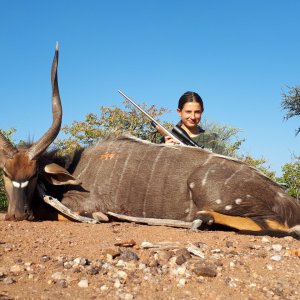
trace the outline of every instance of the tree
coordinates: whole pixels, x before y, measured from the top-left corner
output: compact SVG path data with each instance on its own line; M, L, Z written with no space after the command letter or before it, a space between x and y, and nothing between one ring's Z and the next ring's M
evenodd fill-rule
M7 206L7 199L5 190L4 186L3 175L2 177L3 173L1 169L0 171L0 211L2 211L6 210ZM0 130L5 137L12 141L12 135L14 134L16 130L12 128L13 129L3 130L0 129Z
M288 91L282 93L282 100L281 105L284 110L288 110L284 118L287 120L292 117L300 115L300 86L296 86L294 87L288 87ZM296 136L300 131L300 126L296 131Z
M233 157L238 157L238 151L241 145L245 140L246 139L240 139L238 134L242 131L240 129L228 126L229 125L223 125L213 122L209 122L205 121L204 123L204 127L207 133L211 133L215 134L217 139L217 143L219 144L222 149L222 153L221 154Z
M285 187L287 192L298 200L300 200L300 157L295 157L293 161L290 163L286 163L282 168L282 176L276 180L281 184L281 185Z
M125 111L118 107L107 107L101 106L99 116L93 113L87 114L84 121L74 121L71 126L66 125L62 127L62 131L68 136L65 138L56 140L55 145L61 149L63 153L70 153L79 148L89 146L95 143L99 139L109 136L118 136L122 134L127 134L136 136L142 139L149 140L153 142L159 142L160 137L151 125L149 120L140 112L132 108L128 103L124 102L125 106ZM164 122L163 124L158 118L168 110L164 108L158 108L154 105L148 107L145 103L140 105L141 108L165 127L170 128L171 124Z
M275 172L270 170L270 166L266 165L267 161L266 159L262 158L257 159L253 158L249 155L245 155L247 156L241 156L240 159L247 164L256 168L263 172L264 174L273 180L276 181Z

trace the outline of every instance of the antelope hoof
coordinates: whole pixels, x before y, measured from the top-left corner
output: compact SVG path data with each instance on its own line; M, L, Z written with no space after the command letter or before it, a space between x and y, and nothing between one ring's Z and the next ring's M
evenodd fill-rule
M79 212L79 215L82 216L97 220L97 221L101 223L102 222L109 222L109 220L108 216L101 212L91 212L93 213L87 212Z
M297 225L289 229L289 231L288 231L290 236L294 237L296 239L300 240L300 225Z
M210 228L214 223L215 221L213 216L207 212L201 212L201 211L197 213L197 217L192 223L192 230L202 230Z
M92 218L100 222L109 222L109 220L108 216L101 212L93 212L92 214Z

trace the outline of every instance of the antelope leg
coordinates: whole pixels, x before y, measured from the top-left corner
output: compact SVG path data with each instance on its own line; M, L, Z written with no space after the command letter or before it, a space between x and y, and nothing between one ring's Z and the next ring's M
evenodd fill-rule
M163 226L175 227L180 228L192 228L192 222L188 222L176 220L168 219L145 218L141 217L134 217L115 213L111 212L107 212L107 215L109 215L120 220L138 223L150 225Z
M209 220L208 225L212 225L212 223L211 222L240 230L259 231L263 229L255 222L250 218L247 217L233 216L223 214L213 211L199 211L197 214L197 218L201 219L202 220Z

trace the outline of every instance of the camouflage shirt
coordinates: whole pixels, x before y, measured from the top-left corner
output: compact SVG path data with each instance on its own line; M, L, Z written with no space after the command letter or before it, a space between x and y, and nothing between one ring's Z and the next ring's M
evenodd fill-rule
M191 137L198 145L204 148L220 154L223 152L223 148L219 143L217 134L213 133L206 133L203 129L203 132L200 132L197 136Z
M220 142L216 133L207 133L202 127L198 126L198 128L199 134L193 137L191 137L199 146L212 151L216 153L221 154L223 153L224 149L220 144ZM181 126L181 122L180 122L176 125Z

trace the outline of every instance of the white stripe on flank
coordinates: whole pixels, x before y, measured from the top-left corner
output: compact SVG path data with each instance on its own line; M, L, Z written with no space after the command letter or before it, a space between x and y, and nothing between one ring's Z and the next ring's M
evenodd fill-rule
M162 147L164 148L159 149L159 151L154 161L153 162L151 170L149 177L149 180L147 186L145 195L143 201L143 212L146 216L147 211L146 213L147 200L150 188L152 182L152 178L157 164L161 155L163 154L161 153L167 149L167 147ZM160 167L161 167L160 163L159 166Z
M224 184L227 185L230 180L240 172L244 165L242 165L228 178L227 179Z

